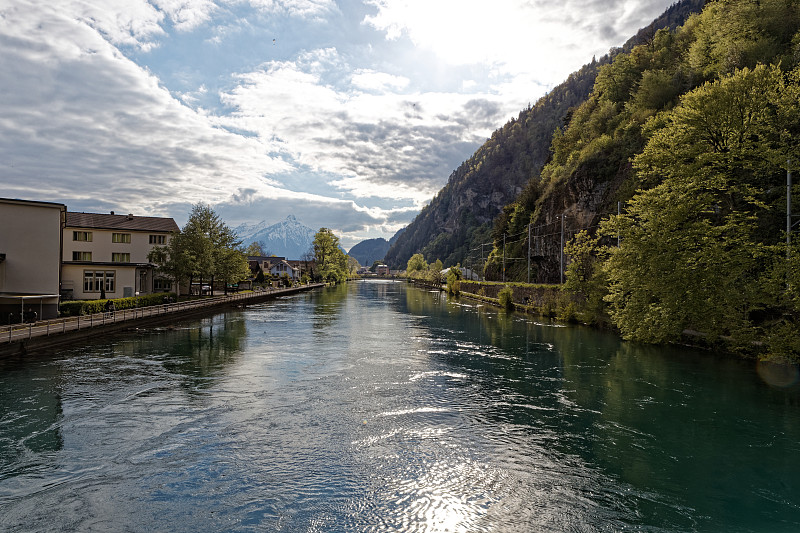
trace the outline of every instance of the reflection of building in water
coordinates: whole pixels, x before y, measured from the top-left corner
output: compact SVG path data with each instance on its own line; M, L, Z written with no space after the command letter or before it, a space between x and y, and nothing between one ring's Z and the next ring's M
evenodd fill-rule
M36 373L28 371L24 365L19 368L0 367L0 387L3 392L0 396L0 412L3 416L13 419L13 423L0 424L0 471L8 472L8 465L16 465L13 475L24 474L29 463L31 468L40 468L42 463L41 454L59 451L63 448L63 440L60 427L62 416L62 403L58 385L59 379L58 375L41 375L49 370L54 374L58 372L50 367L38 367Z

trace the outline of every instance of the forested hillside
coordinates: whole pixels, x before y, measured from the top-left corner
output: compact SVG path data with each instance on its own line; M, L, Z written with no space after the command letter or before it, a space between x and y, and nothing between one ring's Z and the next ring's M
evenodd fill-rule
M793 0L719 0L708 4L701 14L691 17L677 32L657 31L651 40L615 57L612 64L601 66L589 99L572 111L552 142L552 156L537 179L531 180L517 200L504 208L493 229L495 247L486 273L496 278L527 279L527 261L507 261L504 273L502 258L526 257L532 249L532 280L550 282L559 281L561 224L568 237L586 229L569 247L568 287L585 299L587 316L606 313L627 338L655 342L674 340L691 330L711 341L724 338L744 347L760 346L769 354L800 356L799 324L800 249L797 235L791 249L786 246L787 169L797 171L800 137L800 2Z
M638 33L621 48L612 50L608 55L581 68L534 105L520 112L519 116L498 129L477 152L452 173L447 184L395 242L387 253L385 261L393 267L402 268L414 253L422 252L428 261L440 259L447 265L466 262L470 252L491 239L492 223L503 208L517 197L529 181L538 179L542 168L549 158L553 132L562 126L571 109L585 101L591 93L599 69L625 50L631 50L636 44L651 41L658 28L674 28L682 24L691 13L699 11L704 0L684 0L673 5L658 19Z
M370 267L374 261L382 261L389 247L389 242L382 238L363 240L354 246L349 250L348 255L358 261L360 265Z

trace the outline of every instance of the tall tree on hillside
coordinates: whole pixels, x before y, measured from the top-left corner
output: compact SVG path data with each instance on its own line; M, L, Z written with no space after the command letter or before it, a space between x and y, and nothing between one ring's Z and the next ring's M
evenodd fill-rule
M747 68L688 93L673 112L655 119L660 126L634 164L643 182L655 186L634 196L625 213L602 223L607 234L621 236L621 247L612 249L604 268L609 281L610 314L627 338L656 342L676 339L686 328L698 330L712 338L723 335L739 337L746 341L758 331L753 316L766 315L782 316L796 327L799 309L780 303L775 295L785 293L785 278L779 282L780 288L766 275L785 262L781 214L785 208L785 169L788 157L798 149L796 133L800 127L798 105L800 72L785 74L777 67L759 66L752 70Z

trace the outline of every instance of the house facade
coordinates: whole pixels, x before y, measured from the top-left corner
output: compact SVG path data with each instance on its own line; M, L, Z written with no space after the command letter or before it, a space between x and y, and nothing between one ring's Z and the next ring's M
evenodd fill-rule
M299 281L300 275L300 269L293 267L287 260L283 259L282 260L271 263L269 271L273 277L283 277L284 273L291 281Z
M301 268L292 264L295 261L288 261L285 257L271 256L248 256L247 259L254 276L259 268L266 274L276 277L282 277L284 273L293 281L298 281L301 276Z
M166 246L173 232L180 230L172 218L109 214L66 212L66 220L63 230L63 241L61 294L63 299L92 299L129 297L157 292L167 292L172 290L171 282L155 275L155 266L149 262L147 256L154 246Z
M56 318L58 312L62 229L65 222L66 206L62 204L0 198L0 324L15 323L26 320Z

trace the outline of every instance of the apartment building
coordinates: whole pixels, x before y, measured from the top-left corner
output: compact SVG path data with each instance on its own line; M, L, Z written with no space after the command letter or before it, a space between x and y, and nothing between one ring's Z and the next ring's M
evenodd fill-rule
M27 320L56 317L58 312L62 228L64 223L66 208L64 204L0 198L0 324L15 323Z
M154 246L164 246L179 228L172 218L127 215L66 212L66 220L63 231L62 277L61 288L62 299L91 299L128 297L156 292L167 292L172 290L171 282L155 275L155 267L148 260L148 255Z

